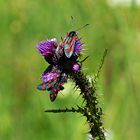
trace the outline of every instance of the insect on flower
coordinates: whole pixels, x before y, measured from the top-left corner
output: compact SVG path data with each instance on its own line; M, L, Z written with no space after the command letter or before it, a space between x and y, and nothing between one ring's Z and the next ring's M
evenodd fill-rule
M74 73L79 72L81 67L79 62L78 59L78 55L79 57L82 50L82 45L83 47L84 43L81 43L80 38L78 38L78 34L76 31L72 31L68 33L67 33L65 37L63 38L61 43L59 44L55 38L50 40L45 41L41 41L37 46L38 51L45 59L50 65L48 67L44 72L41 77L41 78L43 81L43 83L39 84L37 88L40 90L46 90L50 91L50 100L53 101L55 100L57 96L59 91L64 89L63 84L67 82L68 76L70 74ZM84 27L88 25L83 26Z
M66 57L69 58L71 57L74 51L74 50L76 39L78 39L77 33L74 31L70 31L72 32L67 33L66 37L63 39L62 38L62 42L58 47L57 51L59 51L59 49L63 48L65 53Z
M41 79L43 80L43 83L37 86L39 87L36 87L40 90L46 90L50 91L50 100L53 101L54 101L57 96L57 95L59 91L64 89L64 87L62 86L67 80L67 75L64 73L62 73L61 69L57 66L50 65L45 71L42 75Z

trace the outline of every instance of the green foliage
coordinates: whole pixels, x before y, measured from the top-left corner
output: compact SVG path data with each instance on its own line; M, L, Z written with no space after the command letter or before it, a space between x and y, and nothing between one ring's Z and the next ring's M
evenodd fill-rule
M0 119L0 139L5 140L25 140L32 139L36 140L40 139L43 140L47 139L52 140L85 140L89 137L83 133L88 133L88 125L84 123L87 121L78 114L59 114L55 115L44 113L44 109L49 108L56 108L71 107L77 103L82 104L82 101L77 92L74 93L72 84L67 84L66 88L63 92L64 96L59 94L57 99L53 104L49 100L48 92L39 92L36 88L37 84L40 83L38 76L39 77L42 71L46 68L47 64L39 55L35 48L36 44L45 37L51 38L56 37L60 41L60 36L64 36L67 31L76 29L89 22L90 26L80 31L79 34L83 37L83 41L87 44L86 48L88 49L84 54L91 56L84 63L86 68L85 72L89 75L93 75L96 71L101 58L104 48L108 48L109 50L105 64L98 83L98 94L100 98L101 106L105 109L104 122L108 137L112 137L113 140L135 140L140 138L140 128L139 117L140 113L139 109L140 103L139 88L140 78L139 47L140 43L139 26L140 8L135 5L128 7L110 7L105 0L84 0L78 1L50 0L29 0L0 0L0 77L1 81L0 88L0 108L1 112ZM74 25L71 24L70 16L74 16Z

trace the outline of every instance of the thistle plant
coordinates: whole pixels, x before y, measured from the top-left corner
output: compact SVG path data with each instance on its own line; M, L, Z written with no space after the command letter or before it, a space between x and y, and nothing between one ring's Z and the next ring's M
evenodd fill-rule
M79 88L80 90L80 94L83 98L84 106L81 106L77 105L77 107L68 108L62 109L53 109L45 110L45 112L57 113L68 112L76 113L80 113L86 118L90 128L89 132L92 136L91 140L105 140L104 130L102 121L102 117L103 113L101 107L100 108L98 102L98 97L96 93L96 86L97 80L99 77L100 72L104 62L105 57L107 53L107 49L105 49L104 54L102 58L101 63L94 77L90 78L92 79L91 82L83 72L82 69L82 64L87 58L87 56L84 60L80 61L79 59L81 55L81 51L83 51L83 46L85 46L85 44L81 42L81 38L78 37L78 33L74 31L70 31L62 40L59 44L56 39L53 39L45 41L41 41L37 46L37 48L39 52L45 59L50 65L47 68L43 73L41 77L43 81L38 87L39 90L46 90L50 91L50 100L53 101L55 100L59 92L59 91L64 89L63 84L67 82L67 79L71 79L75 84L75 88Z

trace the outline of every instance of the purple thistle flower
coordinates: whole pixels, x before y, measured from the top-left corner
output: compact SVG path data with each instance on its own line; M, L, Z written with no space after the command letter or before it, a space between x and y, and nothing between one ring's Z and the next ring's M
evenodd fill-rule
M58 44L57 40L54 38L53 39L45 41L41 41L37 46L37 48L39 52L42 56L49 56L54 54L55 52L55 50Z
M74 52L77 56L80 55L81 51L82 51L82 47L84 44L85 43L81 43L80 39L76 39L75 43Z
M42 78L44 82L48 82L49 81L57 78L58 76L58 74L54 72L49 72L51 73L43 73L41 78Z
M72 68L74 72L79 72L80 68L80 65L76 63L75 63Z

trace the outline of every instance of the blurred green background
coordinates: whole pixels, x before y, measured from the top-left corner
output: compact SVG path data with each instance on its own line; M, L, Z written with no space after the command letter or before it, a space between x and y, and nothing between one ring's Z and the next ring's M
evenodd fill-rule
M107 137L108 140L138 140L140 137L140 123L139 119L140 115L140 94L139 96L140 76L140 7L136 4L134 0L127 6L121 5L114 5L110 4L105 0L74 0L76 1L64 0L0 0L0 82L0 140L28 140L32 139L37 140L88 140L88 136L87 133L89 129L85 119L79 114L66 113L64 114L51 114L43 113L44 109L69 107L74 106L77 104L81 105L81 99L78 93L73 90L74 85L72 82L68 82L65 86L65 90L58 96L57 100L53 103L50 102L48 92L41 92L36 89L37 84L41 82L39 78L41 74L48 65L36 50L36 45L38 42L47 38L52 38L56 37L60 42L60 36L64 37L67 32L78 28L87 23L91 25L78 32L80 37L81 35L87 46L83 58L88 55L90 56L84 64L84 72L91 76L96 72L105 48L110 49L107 56L98 83L98 93L100 100L100 106L102 106L104 113L103 119ZM73 22L70 20L72 15L74 18Z

